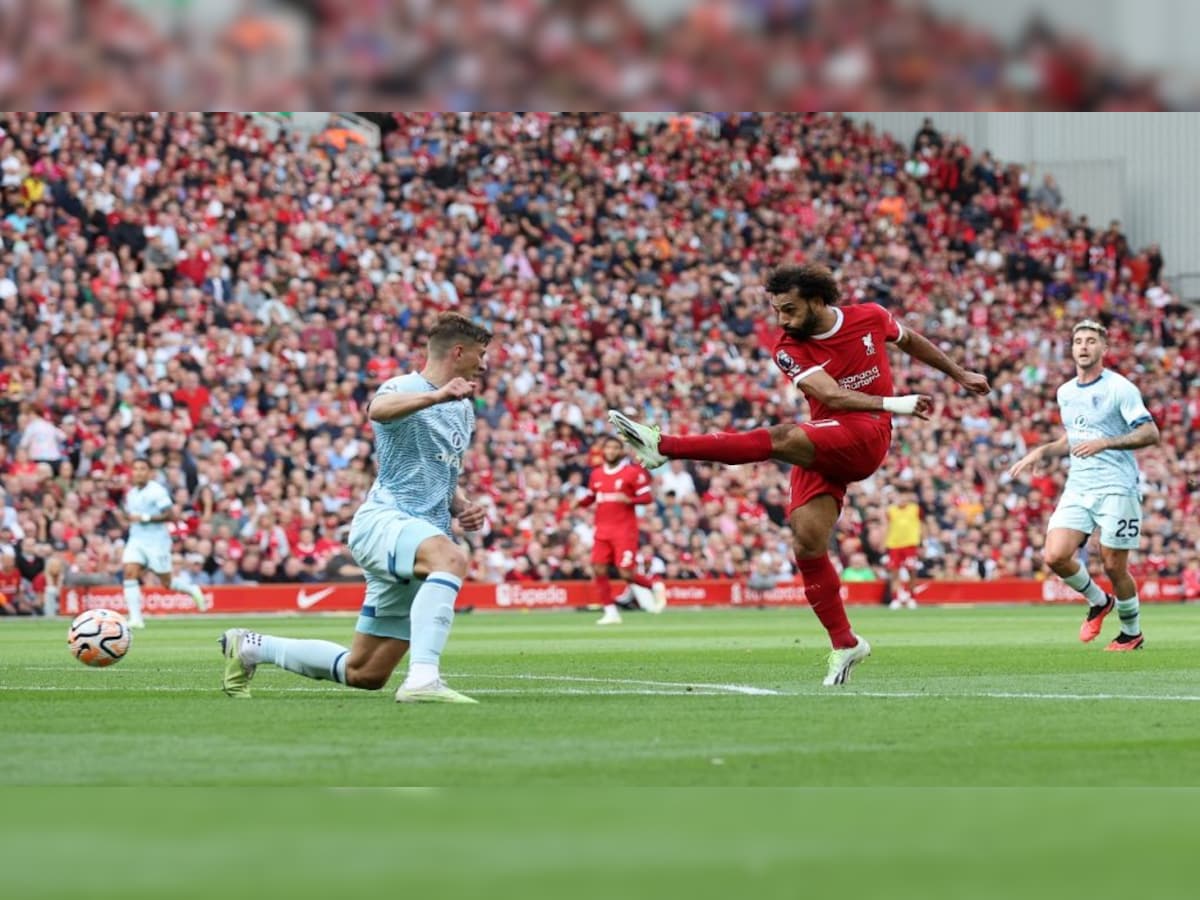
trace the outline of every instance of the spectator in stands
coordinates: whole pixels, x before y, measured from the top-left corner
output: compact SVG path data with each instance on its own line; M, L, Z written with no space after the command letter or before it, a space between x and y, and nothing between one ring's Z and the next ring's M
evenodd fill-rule
M1114 368L1133 367L1165 442L1144 459L1148 534L1162 534L1164 567L1200 547L1200 488L1178 474L1200 475L1200 321L1163 286L1161 253L1132 249L1118 226L1098 230L1066 208L1035 202L1021 173L940 132L924 134L929 174L905 172L911 146L837 116L730 115L637 130L616 114L401 114L385 137L382 161L353 145L333 156L288 138L273 142L251 119L233 115L132 116L4 113L0 139L23 172L38 166L48 192L32 212L18 193L0 193L0 274L17 292L0 305L0 411L0 466L8 541L29 537L61 562L65 583L113 583L120 557L115 517L134 456L147 454L187 511L175 534L178 552L201 554L209 577L259 579L313 552L321 578L357 576L343 548L346 524L372 475L362 405L381 378L421 365L413 352L439 310L452 302L496 331L490 374L476 405L479 436L464 458L466 489L488 500L493 524L477 537L472 578L564 577L582 557L587 527L565 507L610 405L627 406L679 432L744 427L804 411L765 361L771 327L756 312L761 274L775 262L805 259L836 264L847 298L884 302L902 319L955 347L997 387L988 403L951 398L930 422L903 431L885 470L847 495L841 559L881 563L886 537L880 485L914 480L924 513L917 576L1029 574L1040 568L1040 538L1061 474L1011 484L995 473L1051 432L1052 384L1070 365L1059 322L1098 315L1110 326ZM765 465L728 477L703 465L681 465L655 474L656 515L641 520L656 571L683 578L752 573L754 560L785 545L786 473ZM57 470L20 443L34 416L56 429ZM899 389L937 393L929 377L897 362ZM86 151L84 137L101 128L115 139ZM768 165L780 153L799 163L786 174ZM748 546L740 521L765 517ZM567 181L541 177L548 153Z

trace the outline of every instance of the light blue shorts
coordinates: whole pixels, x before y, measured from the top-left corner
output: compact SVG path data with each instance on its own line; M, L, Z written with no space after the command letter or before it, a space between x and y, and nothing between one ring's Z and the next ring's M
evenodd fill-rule
M1101 531L1100 542L1102 546L1122 550L1133 550L1139 548L1142 514L1140 498L1136 495L1126 494L1109 494L1090 496L1074 494L1064 494L1048 523L1048 529L1062 528L1075 530L1090 536L1099 527Z
M129 537L122 554L122 564L137 564L158 574L164 575L172 571L172 545L169 537L165 540L147 540L136 537Z
M431 537L446 536L442 530L425 520L411 517L390 507L364 504L355 514L350 530L348 547L357 564L364 570L366 589L364 603L356 625L356 632L406 641L410 639L410 613L412 601L424 581L414 575L415 558L420 544Z

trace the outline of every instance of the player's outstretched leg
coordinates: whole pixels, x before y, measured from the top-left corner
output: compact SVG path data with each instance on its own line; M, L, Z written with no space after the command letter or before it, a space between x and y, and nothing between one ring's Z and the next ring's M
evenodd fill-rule
M226 662L223 689L228 696L247 699L250 695L249 682L259 664L268 663L314 680L331 680L346 685L346 663L349 650L345 647L330 641L286 638L240 629L229 629L219 639Z
M609 421L618 431L621 436L630 446L638 460L646 467L652 469L663 465L667 459L658 450L661 433L658 426L648 426L635 422L616 410L609 410L608 417Z
M227 629L218 640L223 655L226 659L222 688L227 695L236 699L250 699L249 683L255 672L255 665L245 660L242 655L243 640L247 633L246 629Z
M646 468L656 468L673 458L709 461L732 465L766 461L772 457L773 443L771 432L767 429L756 429L746 432L719 432L701 435L676 436L662 434L658 426L648 426L635 422L616 410L610 410L607 417Z

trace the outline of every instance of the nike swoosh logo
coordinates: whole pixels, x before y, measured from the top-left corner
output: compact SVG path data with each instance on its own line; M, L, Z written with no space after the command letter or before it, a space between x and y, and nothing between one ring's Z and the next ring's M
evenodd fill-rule
M309 609L334 592L334 588L330 587L310 594L303 589L298 592L296 600L297 607L302 610Z

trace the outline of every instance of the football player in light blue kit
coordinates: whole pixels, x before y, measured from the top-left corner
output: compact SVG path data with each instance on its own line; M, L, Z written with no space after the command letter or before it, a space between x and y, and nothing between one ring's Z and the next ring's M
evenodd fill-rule
M131 470L132 486L126 494L123 506L125 516L129 523L129 534L122 554L123 574L123 590L128 612L128 624L133 628L143 628L141 578L147 567L157 575L162 584L189 595L200 611L206 610L206 600L199 588L184 573L172 574L172 539L166 523L175 517L174 504L165 486L151 479L151 468L147 460L140 458L134 461Z
M424 370L393 378L381 385L367 410L374 431L377 478L352 522L348 546L366 578L366 595L351 649L328 641L290 639L230 628L220 638L226 660L224 693L236 698L250 697L248 684L258 664L271 663L301 675L370 690L382 689L411 645L408 675L394 696L398 702L477 702L445 685L438 666L453 622L455 601L468 567L468 555L449 535L453 516L469 531L483 527L485 510L467 500L457 485L465 452L475 428L472 401L492 334L459 314L445 313L430 332Z
M1104 649L1111 651L1135 651L1143 646L1136 584L1128 572L1128 553L1138 547L1142 520L1138 467L1132 450L1159 444L1160 434L1137 388L1123 376L1102 367L1107 345L1107 331L1099 322L1084 320L1073 328L1072 353L1078 375L1060 387L1056 395L1067 434L1055 441L1036 447L1010 469L1012 478L1048 457L1069 452L1072 457L1064 492L1049 522L1044 551L1045 563L1088 601L1089 612L1080 630L1080 640L1090 642L1099 634L1104 618L1115 606L1120 620L1120 634ZM1114 595L1105 595L1074 557L1096 528L1100 529L1102 566L1113 587Z

